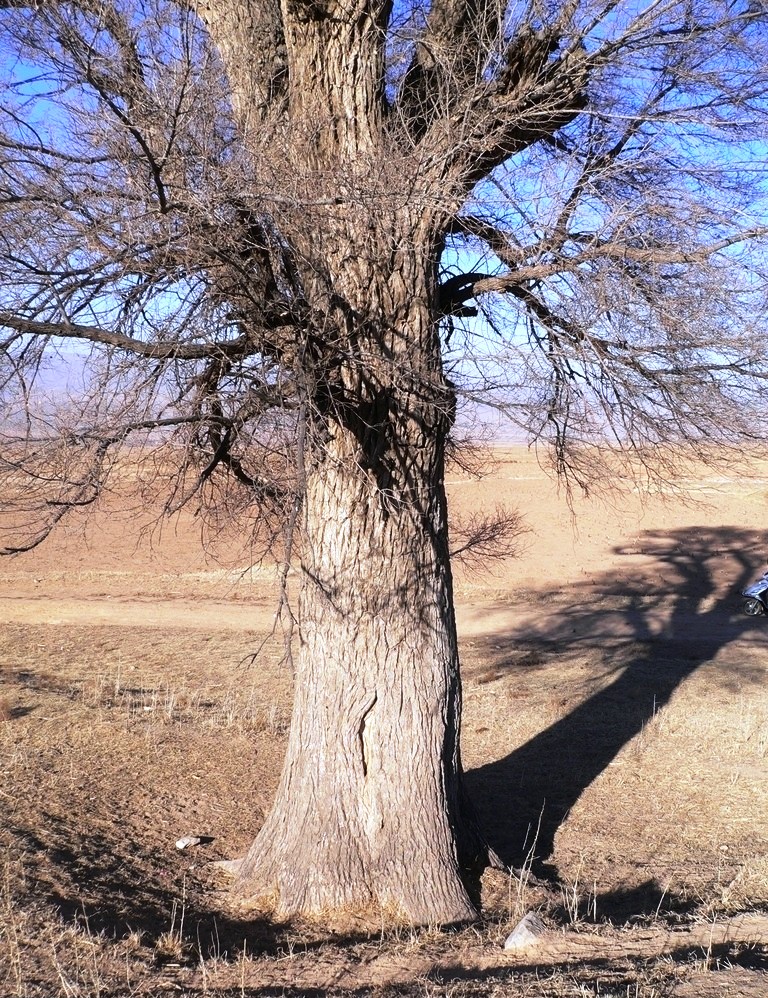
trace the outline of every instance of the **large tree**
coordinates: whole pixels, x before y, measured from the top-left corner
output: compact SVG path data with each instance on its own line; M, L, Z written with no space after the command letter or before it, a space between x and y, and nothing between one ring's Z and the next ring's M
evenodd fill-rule
M767 368L760 328L768 21L763 3L744 0L445 0L397 3L372 0L54 0L0 0L3 99L0 123L0 326L2 337L3 462L9 553L39 544L70 509L97 502L127 446L157 455L155 482L167 483L169 510L230 491L224 515L258 507L262 523L286 525L281 557L296 562L300 579L294 715L281 783L272 811L237 873L236 890L245 897L276 894L283 914L378 901L416 922L451 923L476 914L475 878L491 854L463 793L459 746L460 686L444 480L446 446L459 402L485 402L553 446L560 467L583 477L583 457L610 434L619 451L737 439L749 435ZM68 401L59 384L69 365Z

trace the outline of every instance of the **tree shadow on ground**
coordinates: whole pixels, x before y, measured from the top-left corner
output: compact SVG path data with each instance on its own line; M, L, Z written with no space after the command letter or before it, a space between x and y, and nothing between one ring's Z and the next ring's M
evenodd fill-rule
M577 993L623 995L672 993L666 990L659 992L652 988L647 992L638 990L638 975L632 964L652 965L654 960L663 960L665 964L678 964L690 966L696 961L707 968L709 974L715 975L720 971L731 971L736 967L761 973L768 967L768 961L761 947L743 947L733 942L722 942L703 947L699 945L679 945L664 952L644 957L628 957L623 960L612 957L586 957L582 951L571 960L544 964L533 959L528 962L520 960L512 964L500 964L494 967L442 966L428 976L429 980L450 987L460 982L489 989L500 983L514 988L526 974L541 978L543 967L554 980L557 975L563 975L576 985L578 981L586 987ZM733 994L726 977L721 995ZM472 989L466 993L484 994L488 992ZM715 989L706 988L706 995L712 995ZM761 987L759 979L754 982L755 988ZM750 995L758 995L758 990L750 991ZM718 981L714 975L709 981ZM674 974L668 976L674 981Z
M600 593L614 602L608 609L596 600L566 603L536 633L495 635L493 656L500 670L530 669L520 657L521 642L529 655L544 657L554 648L560 654L600 644L606 669L614 678L564 717L506 757L467 773L467 783L495 850L510 866L521 866L530 843L530 831L538 826L537 854L542 865L551 854L557 829L582 793L684 681L729 642L753 632L763 637L768 621L738 615L735 593L755 577L763 548L763 534L734 528L694 528L666 533L646 533L642 542L644 557L653 556L643 575L634 571L630 560L635 551L623 551L630 566L621 582L611 579L597 585ZM150 944L172 928L173 913L185 904L184 934L202 956L245 951L251 954L280 952L289 938L295 943L296 929L251 914L236 918L218 909L208 884L185 872L188 860L172 850L160 856L149 841L127 840L118 824L105 833L95 827L77 828L74 814L60 826L50 814L40 826L6 825L15 854L28 857L29 889L36 899L55 907L66 921L80 920L93 932L117 939L136 931ZM307 949L369 941L372 933L364 932L351 936L317 933L300 945ZM605 642L601 630L607 612L619 615L626 626L623 637ZM616 910L638 911L639 899L635 896L614 898ZM720 595L716 578L723 565L729 571L729 596ZM642 908L658 906L659 894L649 886ZM663 576L663 586L648 580ZM611 901L604 897L601 910Z
M605 666L602 686L566 715L505 757L466 773L467 787L493 847L507 865L520 868L533 853L535 873L549 874L546 861L553 853L555 834L578 799L621 750L670 699L680 684L729 643L752 632L764 634L768 620L742 615L737 594L755 578L765 551L764 533L736 528L695 527L681 530L645 532L638 546L615 549L615 554L627 557L627 570L596 582L591 599L585 601L575 589L572 602L557 607L535 633L495 635L496 674L539 663L551 651L558 655L596 649ZM604 623L610 614L618 625L612 637ZM642 570L630 561L633 556L642 556ZM528 655L520 658L521 640ZM727 593L717 580L727 579ZM605 674L616 677L605 684ZM740 679L748 678L746 665Z

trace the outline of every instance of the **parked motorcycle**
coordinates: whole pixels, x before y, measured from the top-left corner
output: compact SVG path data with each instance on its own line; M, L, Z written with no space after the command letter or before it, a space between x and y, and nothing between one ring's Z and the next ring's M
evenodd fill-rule
M768 614L768 569L760 579L743 590L742 595L744 598L743 609L746 614L752 616Z

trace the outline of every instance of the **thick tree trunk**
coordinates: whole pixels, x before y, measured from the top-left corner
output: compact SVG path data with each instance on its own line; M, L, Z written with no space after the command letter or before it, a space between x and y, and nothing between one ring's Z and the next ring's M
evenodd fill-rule
M277 894L280 913L314 912L375 902L416 923L445 924L465 921L477 915L465 874L481 851L465 812L459 751L460 685L444 492L444 442L451 419L451 396L440 370L436 326L415 286L405 296L402 277L409 269L400 265L388 285L402 304L389 313L397 318L377 339L379 364L348 368L336 397L315 418L314 435L323 434L322 444L308 459L303 525L298 657L293 718L284 769L273 810L240 867L236 890L243 896Z

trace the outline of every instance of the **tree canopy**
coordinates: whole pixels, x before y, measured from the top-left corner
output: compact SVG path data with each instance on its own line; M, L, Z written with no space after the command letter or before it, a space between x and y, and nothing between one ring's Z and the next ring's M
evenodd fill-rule
M61 484L45 483L48 518L97 495L115 446L161 428L183 446L177 500L199 493L222 474L261 500L291 506L296 481L266 472L253 441L296 444L296 416L354 347L338 341L339 316L357 309L340 286L327 247L347 241L350 217L379 245L401 238L386 221L408 211L436 273L435 311L443 326L444 362L460 398L496 406L533 437L555 440L564 466L577 467L571 448L610 432L622 446L747 433L765 373L764 308L766 21L763 5L750 2L493 2L450 0L430 4L258 3L224 0L188 5L152 0L28 4L6 0L2 14L0 310L6 467L41 484L42 469L58 461ZM72 362L82 382L74 415L39 410L31 423L22 414L46 365ZM45 517L18 546L45 536ZM363 282L363 257L353 246Z

